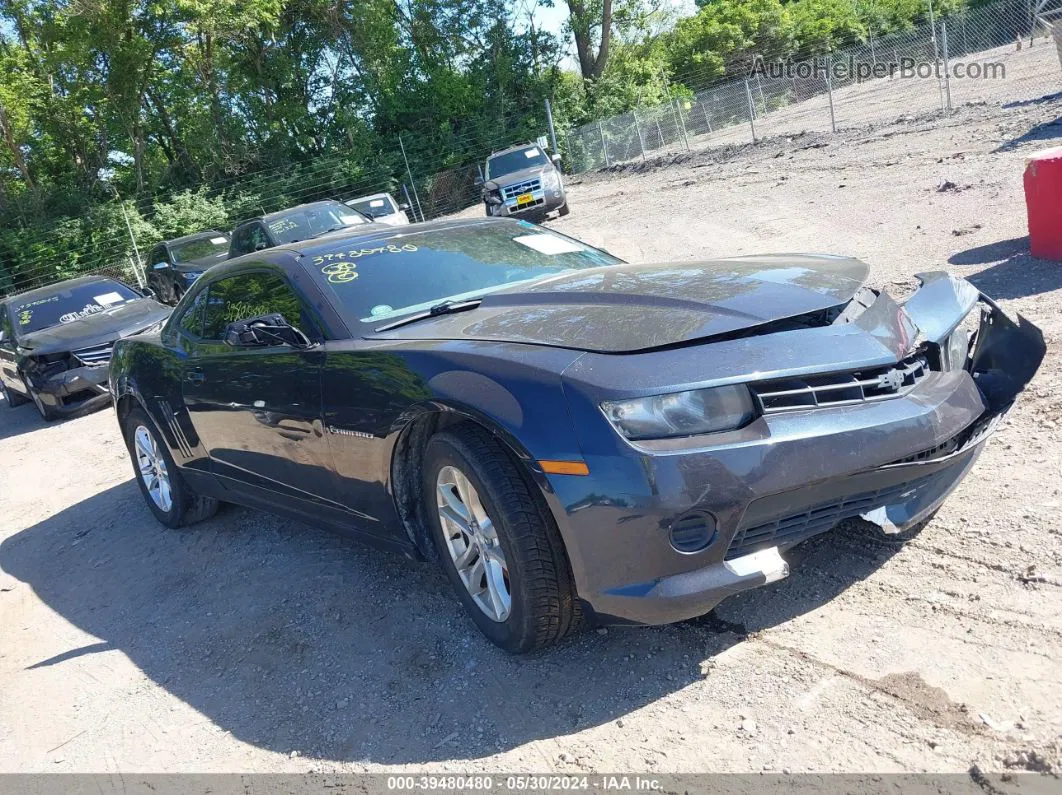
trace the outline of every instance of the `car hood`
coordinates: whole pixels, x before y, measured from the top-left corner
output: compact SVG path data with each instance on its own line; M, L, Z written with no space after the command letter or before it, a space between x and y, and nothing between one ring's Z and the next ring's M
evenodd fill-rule
M855 259L823 255L768 255L697 262L644 265L627 264L582 270L492 293L474 310L424 320L374 336L389 339L469 339L537 344L606 353L633 352L737 333L847 303L864 282L869 266Z
M172 309L153 300L144 298L87 316L66 324L62 324L21 336L18 341L19 347L35 355L66 352L105 344L140 331L167 317Z
M529 167L521 170L490 178L489 182L495 183L501 187L521 182L534 177L539 177L549 167L542 165Z

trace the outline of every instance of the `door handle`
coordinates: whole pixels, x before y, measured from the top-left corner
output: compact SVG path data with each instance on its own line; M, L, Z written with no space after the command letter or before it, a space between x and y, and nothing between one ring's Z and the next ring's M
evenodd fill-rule
M186 380L193 385L199 385L205 382L206 378L205 374L201 369L197 368L186 372Z

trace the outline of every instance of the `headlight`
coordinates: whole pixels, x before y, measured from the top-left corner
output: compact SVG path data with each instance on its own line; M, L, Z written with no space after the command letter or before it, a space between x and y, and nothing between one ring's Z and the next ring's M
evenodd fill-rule
M550 190L554 190L558 188L560 184L559 174L556 171L551 170L544 172L542 181L545 188Z
M622 435L631 440L656 439L696 435L740 428L752 419L754 412L750 393L744 385L733 385L613 402L603 402L602 408L606 416Z

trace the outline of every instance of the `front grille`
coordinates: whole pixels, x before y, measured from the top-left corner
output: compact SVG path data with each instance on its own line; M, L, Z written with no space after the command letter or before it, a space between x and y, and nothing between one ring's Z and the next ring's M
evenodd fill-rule
M848 372L821 374L751 384L751 388L763 413L767 415L802 409L850 405L883 400L903 395L915 387L930 371L928 361L924 354L918 354L896 364Z
M799 513L749 528L740 529L732 541L725 557L729 560L763 549L785 544L793 544L829 530L845 519L851 519L880 507L912 499L916 493L933 485L937 479L946 475L949 470L942 470L916 479L870 491L845 496L836 500L815 505Z
M503 198L507 201L516 199L519 196L526 193L532 193L541 190L541 181L538 177L522 182L502 187ZM541 203L540 199L535 203Z
M102 345L96 346L73 351L73 355L84 365L97 365L109 363L112 354L113 342Z

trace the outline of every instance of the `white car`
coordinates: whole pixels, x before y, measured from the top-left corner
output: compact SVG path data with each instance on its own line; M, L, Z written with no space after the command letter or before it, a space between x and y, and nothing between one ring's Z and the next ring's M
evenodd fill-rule
M395 226L408 225L410 222L406 212L409 208L407 204L400 204L388 193L380 193L345 201L346 205L371 218L375 222Z

